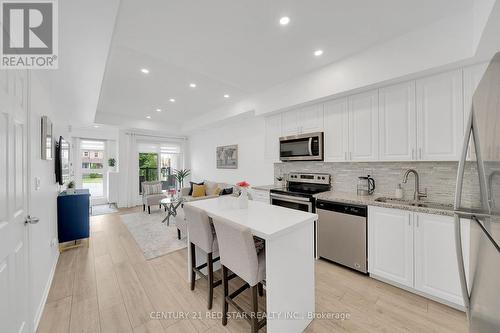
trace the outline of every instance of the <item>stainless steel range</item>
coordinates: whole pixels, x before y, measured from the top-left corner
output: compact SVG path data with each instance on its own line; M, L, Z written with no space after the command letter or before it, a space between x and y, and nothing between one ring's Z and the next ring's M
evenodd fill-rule
M331 174L311 173L290 173L287 178L287 187L282 189L270 189L270 200L272 205L275 205L308 212L315 212L315 200L314 195L331 189Z

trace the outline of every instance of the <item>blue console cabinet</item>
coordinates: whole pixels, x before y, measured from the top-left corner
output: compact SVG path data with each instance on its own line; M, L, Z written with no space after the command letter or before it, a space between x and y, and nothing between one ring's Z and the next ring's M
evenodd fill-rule
M75 194L67 194L65 190L58 195L57 202L58 238L60 243L79 240L89 238L89 233L90 229L89 220L90 194L88 189L78 189Z

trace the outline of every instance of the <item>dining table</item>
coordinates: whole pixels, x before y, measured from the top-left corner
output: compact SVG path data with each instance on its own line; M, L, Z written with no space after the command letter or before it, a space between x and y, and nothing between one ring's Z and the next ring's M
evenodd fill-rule
M315 272L314 268L315 224L318 218L317 214L272 205L263 202L250 200L247 207L241 208L239 198L231 196L221 196L216 198L184 203L204 210L211 219L223 218L249 228L254 236L260 237L265 240L266 270L265 286L266 290L266 304L267 332L303 332L315 316ZM197 265L203 263L203 256L196 256L201 260ZM191 257L188 253L188 267L192 267L189 261ZM188 274L189 280L192 274Z

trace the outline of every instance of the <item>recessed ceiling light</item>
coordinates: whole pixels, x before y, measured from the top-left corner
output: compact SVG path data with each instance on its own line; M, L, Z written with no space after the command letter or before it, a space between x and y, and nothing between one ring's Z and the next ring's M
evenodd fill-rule
M175 99L174 98L170 98L169 101L173 103L174 101L175 103Z
M191 83L188 85L192 88L196 88L197 85L195 83Z
M93 125L94 128L99 128L101 126L97 125Z
M280 25L283 25L284 26L289 24L290 20L290 18L286 16L282 17L281 17L279 21Z
M228 94L224 94L223 96L224 98L228 98L231 96Z
M319 49L315 51L314 50L314 55L317 56L317 57L322 55L323 54L323 50Z
M158 108L157 107L156 112L160 112L163 110L160 108Z
M151 116L149 115L146 116L147 119L151 119Z
M143 68L142 67L141 72L145 74L149 74L150 70L149 72L149 69L145 68Z

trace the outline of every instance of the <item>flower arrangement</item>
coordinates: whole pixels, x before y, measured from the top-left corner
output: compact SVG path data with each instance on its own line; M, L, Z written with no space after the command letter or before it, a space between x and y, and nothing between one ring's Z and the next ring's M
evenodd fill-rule
M241 181L243 182L236 183L237 186L242 188L246 188L250 187L250 184L245 181Z
M115 167L116 163L116 159L114 158L109 158L108 161L108 166L111 167Z

